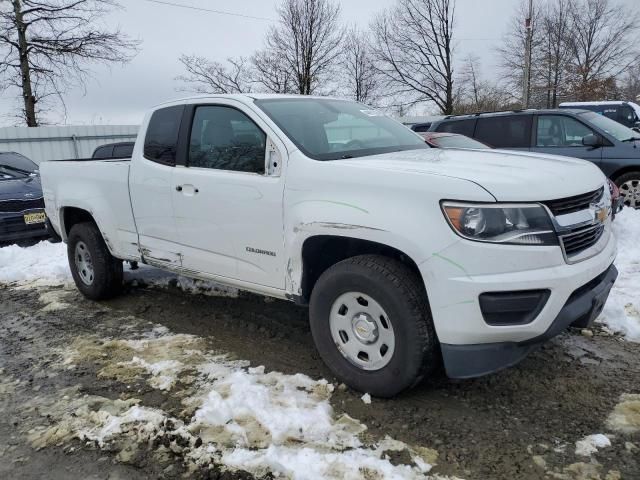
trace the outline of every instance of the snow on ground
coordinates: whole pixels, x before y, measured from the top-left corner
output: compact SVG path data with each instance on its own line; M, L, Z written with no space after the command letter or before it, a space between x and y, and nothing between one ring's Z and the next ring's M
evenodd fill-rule
M602 323L612 331L623 334L630 341L640 342L640 210L625 208L616 218L613 224L614 233L618 243L618 254L615 264L619 271L619 276L611 292L610 296L598 321Z
M576 449L575 451L576 455L585 456L589 456L598 451L599 449L611 446L611 442L609 438L603 434L593 434L595 435L590 435L576 442Z
M66 285L73 282L67 259L66 244L54 244L44 241L33 246L24 248L14 245L0 248L0 283L17 283L21 285L38 287ZM138 270L130 271L125 263L125 279L142 282L161 287L177 287L187 292L196 293L212 296L222 296L237 297L238 293L237 289L220 285L215 283L191 279L143 265Z
M598 321L611 331L625 335L628 340L640 343L640 253L640 210L627 209L618 215L613 225L619 248L618 257L615 263L619 271L619 276L606 305ZM23 285L42 286L56 286L72 282L64 244L51 244L47 242L42 242L32 247L26 248L15 246L0 248L0 283L8 283L15 282ZM237 290L212 283L189 279L142 265L138 271L126 271L126 278L137 280L162 287L175 286L185 291L214 296L237 296Z
M193 335L174 334L161 327L132 337L129 331L126 338L77 337L73 344L59 352L62 360L57 367L71 371L88 364L99 366L98 377L116 379L126 384L143 381L179 400L181 406L173 413L142 405L140 400L133 398L125 400L86 395L73 388L60 392L47 405L38 400L37 409L50 420L47 426L33 430L29 439L36 448L66 443L74 439L86 441L88 445L116 452L119 458L146 445L159 445L155 454L165 454L162 445L175 453L181 453L192 472L213 463L235 470L246 470L260 477L270 473L276 478L301 479L436 479L445 477L427 476L438 456L436 451L421 447L413 447L388 437L378 441L367 440L366 426L345 414L336 414L329 403L334 387L325 380L314 380L302 374L288 375L277 372L265 372L264 367L250 368L246 362L210 352L205 339ZM403 452L410 460L401 464L390 461L389 452Z

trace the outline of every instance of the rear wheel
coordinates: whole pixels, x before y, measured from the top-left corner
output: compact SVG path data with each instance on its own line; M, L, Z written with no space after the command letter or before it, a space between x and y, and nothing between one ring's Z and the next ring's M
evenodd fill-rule
M614 181L618 187L623 200L624 205L637 209L640 208L640 171L634 171L623 174Z
M67 250L70 267L76 286L85 297L94 300L101 300L111 298L120 293L122 287L123 273L123 266L122 261L112 256L107 247L97 226L92 222L84 222L73 226L68 237Z
M353 388L380 397L390 397L407 388L414 386L439 363L439 350L424 288L418 276L402 263L389 258L375 255L364 255L345 260L331 267L321 275L313 290L310 303L310 319L312 333L319 353L332 372L342 381Z

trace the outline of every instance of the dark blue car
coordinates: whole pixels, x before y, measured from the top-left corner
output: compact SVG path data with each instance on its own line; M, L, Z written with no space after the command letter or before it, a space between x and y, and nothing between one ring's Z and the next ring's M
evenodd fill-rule
M26 157L14 152L0 152L0 244L15 243L31 243L49 236L45 225L46 219L42 189L37 165Z

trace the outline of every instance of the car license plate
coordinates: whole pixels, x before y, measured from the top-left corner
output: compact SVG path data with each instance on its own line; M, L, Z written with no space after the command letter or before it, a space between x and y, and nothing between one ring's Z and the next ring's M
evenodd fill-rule
M29 225L34 224L44 223L46 219L46 215L45 212L38 212L36 213L32 213L24 214L24 220L25 224Z

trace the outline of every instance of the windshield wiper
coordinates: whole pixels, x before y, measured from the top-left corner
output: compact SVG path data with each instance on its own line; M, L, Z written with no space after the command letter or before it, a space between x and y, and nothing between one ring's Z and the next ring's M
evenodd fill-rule
M628 138L620 141L625 142L629 142L633 141L640 140L640 137L632 137Z

